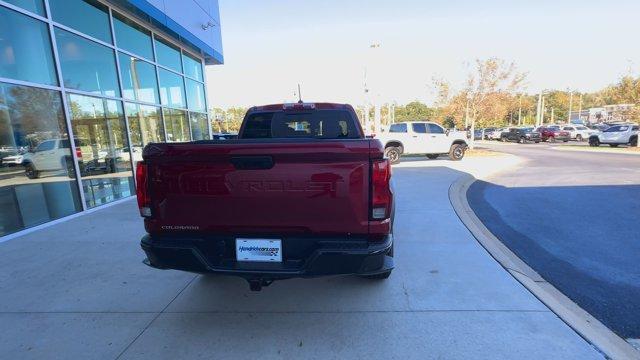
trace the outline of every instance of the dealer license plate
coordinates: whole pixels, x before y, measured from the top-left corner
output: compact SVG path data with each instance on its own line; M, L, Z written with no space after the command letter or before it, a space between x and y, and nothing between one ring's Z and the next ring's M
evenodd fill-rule
M256 262L282 262L282 251L281 240L277 239L258 239L236 238L236 251L237 261Z

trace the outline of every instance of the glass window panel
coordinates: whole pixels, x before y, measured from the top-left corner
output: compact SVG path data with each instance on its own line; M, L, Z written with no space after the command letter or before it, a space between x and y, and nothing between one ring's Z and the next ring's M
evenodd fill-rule
M189 110L202 111L206 111L206 106L204 90L204 84L186 78L186 86L187 102Z
M186 108L185 99L185 93L183 77L169 71L159 68L160 90L161 104L173 107Z
M125 103L125 111L128 119L131 144L134 162L142 161L142 149L149 143L156 143L165 141L163 125L161 115L161 111L159 107L141 105L129 103Z
M194 58L187 54L183 54L184 74L189 77L196 79L202 82L203 81L203 76L201 63L198 59Z
M192 133L192 140L199 140L210 139L208 124L207 114L201 113L197 113L191 112L190 117Z
M0 83L0 236L30 227L77 212L82 210L68 137L60 93L56 91Z
M177 72L182 72L182 67L180 51L179 49L171 45L160 39L155 38L155 46L157 62L162 65L172 69Z
M51 42L47 25L42 22L4 7L0 7L0 77L52 85L57 85L57 81L53 59Z
M153 60L153 52L150 32L132 21L118 14L114 14L114 29L118 47L121 48L150 60Z
M186 111L170 109L163 109L167 140L169 142L181 142L190 141L190 135L189 124L188 124Z
M116 70L114 53L112 49L60 29L56 29L56 39L64 83L66 87L109 96L120 96Z
M44 6L42 0L4 0L8 3L24 9L28 11L32 12L41 16L45 16Z
M86 205L90 208L132 195L135 192L131 164L131 156L128 144L124 117L121 103L117 101L85 96L70 94L69 101L72 117L71 121L79 160L79 166Z
M49 0L49 4L53 20L59 23L72 28L100 40L108 43L112 43L111 31L108 12L108 8L104 5L92 0Z
M157 78L156 77L155 66L149 63L123 53L119 53L119 58L121 73L121 77L123 85L123 97L127 99L155 103L159 102Z

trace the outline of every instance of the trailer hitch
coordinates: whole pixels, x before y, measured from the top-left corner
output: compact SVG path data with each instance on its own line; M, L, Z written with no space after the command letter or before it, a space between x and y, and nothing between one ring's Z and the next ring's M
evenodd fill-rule
M251 292L252 291L261 291L263 286L264 287L268 286L273 283L273 280L267 279L248 279L249 284Z

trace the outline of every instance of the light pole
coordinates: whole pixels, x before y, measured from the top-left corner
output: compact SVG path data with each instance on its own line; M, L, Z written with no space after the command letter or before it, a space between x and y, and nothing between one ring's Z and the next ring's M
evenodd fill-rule
M538 99L536 113L536 127L542 126L541 125L541 113L543 108L542 107L542 100L543 92L541 91L538 96Z
M371 134L371 128L369 110L371 105L375 106L374 107L374 122L375 132L379 132L379 120L381 119L375 117L376 109L376 104L371 104L370 92L371 92L368 86L368 66L365 64L369 64L370 60L369 59L370 54L368 52L365 61L364 76L363 87L365 99L364 100L364 122L365 134ZM375 49L380 48L380 43L373 43L369 45L369 49Z
M570 93L569 108L567 124L571 124L572 105L573 101L573 91L571 91Z
M518 125L521 126L522 124L522 94L520 94L519 103L518 120Z
M464 125L465 132L469 127L469 100L468 95L466 100L465 115L465 127Z
M582 96L584 95L580 94L579 101L578 120L582 121Z
M370 130L369 127L369 90L367 84L367 69L365 65L363 80L363 90L364 96L363 113L364 129L365 135L368 135Z

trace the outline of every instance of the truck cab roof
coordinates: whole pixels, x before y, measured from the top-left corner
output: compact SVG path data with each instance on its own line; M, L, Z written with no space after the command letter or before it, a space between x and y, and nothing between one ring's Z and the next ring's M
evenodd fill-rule
M247 113L255 112L278 111L314 110L353 110L352 106L348 104L330 103L326 103L298 102L296 103L282 103L254 106L249 109Z

